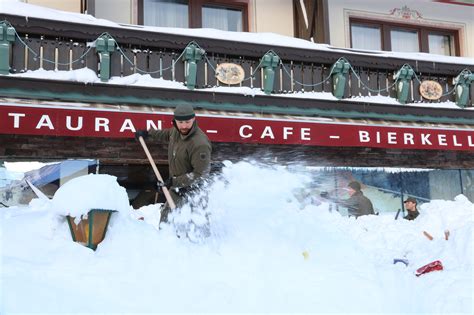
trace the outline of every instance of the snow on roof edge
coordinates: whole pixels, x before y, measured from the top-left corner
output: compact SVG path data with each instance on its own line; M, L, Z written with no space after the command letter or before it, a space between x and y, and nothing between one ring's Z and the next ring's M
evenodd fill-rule
M90 15L62 11L29 4L12 0L2 0L0 8L0 13L23 16L27 19L30 17L71 22L76 23L95 25L161 33L192 36L204 38L210 38L228 41L236 41L269 45L279 47L288 47L312 50L320 50L357 55L366 55L370 54L378 57L406 59L411 60L470 65L474 65L474 58L446 56L423 53L388 52L364 50L353 50L349 48L336 47L325 44L320 44L297 38L271 33L232 32L213 29L196 29L174 28L146 26L117 23L103 19L98 19ZM24 12L30 12L25 16Z

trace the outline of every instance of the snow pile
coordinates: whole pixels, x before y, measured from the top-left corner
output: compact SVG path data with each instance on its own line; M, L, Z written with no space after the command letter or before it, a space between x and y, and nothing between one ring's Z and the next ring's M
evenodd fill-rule
M81 215L87 214L91 209L112 210L123 212L128 212L130 208L128 197L126 190L117 183L116 177L108 175L100 175L90 174L72 179L62 186L57 190L52 201L52 210L61 215L69 215L79 219Z
M198 244L191 242L185 237L177 238L173 226L165 225L157 231L159 205L145 207L126 216L113 215L106 237L95 252L72 241L66 222L51 211L49 204L36 199L29 206L3 209L0 213L2 245L0 283L3 294L0 313L170 313L361 313L365 314L454 313L473 314L473 283L472 239L474 205L461 195L450 201L437 200L423 205L419 219L413 221L393 220L393 215L368 216L355 219L342 216L337 212L329 212L329 205L304 203L297 198L298 191L307 187L311 180L305 173L290 171L281 166L266 166L248 162L228 163L221 174L211 184L207 195L211 236ZM445 270L416 277L414 271L425 264L438 259L442 261ZM62 192L65 203L81 202L76 189ZM409 265L393 264L395 258L408 259ZM190 212L173 215L177 219L186 219ZM422 234L426 230L435 237L431 242ZM444 229L450 230L449 240L444 239ZM103 196L93 195L99 203ZM143 216L145 221L137 220L136 216Z

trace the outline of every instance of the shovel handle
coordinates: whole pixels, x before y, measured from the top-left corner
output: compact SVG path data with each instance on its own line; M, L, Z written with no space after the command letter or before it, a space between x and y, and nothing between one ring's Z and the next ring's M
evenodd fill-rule
M162 177L152 157L144 140L142 136L141 135L138 139L143 148L148 159L150 163L157 178L160 182L164 182ZM163 186L162 185L162 189L169 206L172 210L176 208L176 206L174 200L173 200L167 187Z

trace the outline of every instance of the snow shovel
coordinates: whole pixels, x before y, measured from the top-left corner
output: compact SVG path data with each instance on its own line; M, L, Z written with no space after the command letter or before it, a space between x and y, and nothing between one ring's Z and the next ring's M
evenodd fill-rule
M158 180L162 183L164 182L162 177L152 157L142 136L141 135L138 139L144 150ZM161 186L162 189L169 206L171 210L175 209L177 207L176 206L173 199L172 198L168 189L166 186Z

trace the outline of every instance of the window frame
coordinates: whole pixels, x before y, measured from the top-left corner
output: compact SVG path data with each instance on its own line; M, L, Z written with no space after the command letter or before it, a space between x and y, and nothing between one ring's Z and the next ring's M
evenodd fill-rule
M392 51L390 30L398 30L417 31L418 33L420 52L425 53L429 53L429 44L428 35L432 34L439 35L452 36L454 41L454 47L455 53L451 56L461 56L460 52L459 31L454 29L449 30L422 25L404 24L379 20L372 20L360 18L350 18L349 20L350 46L353 47L352 36L352 25L371 27L375 26L380 28L382 51Z
M205 6L209 6L222 8L237 9L242 11L242 31L247 32L249 31L249 0L189 0L188 9L188 22L189 28L202 28L202 8ZM138 25L144 25L144 0L138 0Z

